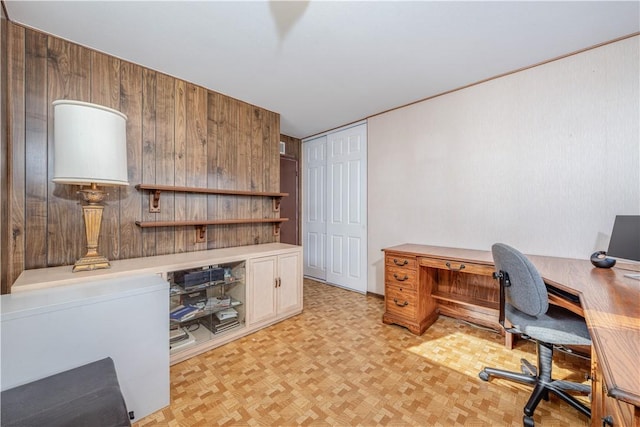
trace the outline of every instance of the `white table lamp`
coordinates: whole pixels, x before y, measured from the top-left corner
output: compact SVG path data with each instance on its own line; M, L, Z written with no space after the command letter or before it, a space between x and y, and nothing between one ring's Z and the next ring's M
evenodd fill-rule
M97 186L128 186L127 168L126 125L127 116L117 111L106 107L79 101L67 100L58 100L53 102L54 112L54 162L53 183L88 186L80 190L87 204L82 206L87 240L87 254L75 263L73 272L109 268L110 264L107 258L98 254L97 250L103 209L102 203L106 193Z

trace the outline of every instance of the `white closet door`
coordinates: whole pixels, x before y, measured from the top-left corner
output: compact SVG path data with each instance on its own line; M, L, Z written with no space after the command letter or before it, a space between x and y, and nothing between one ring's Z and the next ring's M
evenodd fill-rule
M304 259L304 275L322 280L326 280L326 186L326 136L304 142L304 181L303 186L304 196L303 222L304 232L303 237Z
M367 292L366 268L367 238L366 214L366 123L354 127L332 133L327 136L327 220L326 224L327 246L327 258L326 281L363 293Z

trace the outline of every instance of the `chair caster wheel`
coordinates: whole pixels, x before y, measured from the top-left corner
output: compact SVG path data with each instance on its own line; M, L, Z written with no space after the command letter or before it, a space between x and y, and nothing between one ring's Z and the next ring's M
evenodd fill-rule
M480 379L484 381L488 381L489 379L489 374L487 373L483 370L478 374Z
M534 427L534 422L533 417L531 417L524 415L523 418L523 426L526 427Z

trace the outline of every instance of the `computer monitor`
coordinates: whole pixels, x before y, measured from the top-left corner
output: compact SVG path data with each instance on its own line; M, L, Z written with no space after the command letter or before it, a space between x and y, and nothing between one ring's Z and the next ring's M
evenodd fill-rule
M616 258L635 261L640 261L640 215L617 215L615 219L609 244L607 255Z

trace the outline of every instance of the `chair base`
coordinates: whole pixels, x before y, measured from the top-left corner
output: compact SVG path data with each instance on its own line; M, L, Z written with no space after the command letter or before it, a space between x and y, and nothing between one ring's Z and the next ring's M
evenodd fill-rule
M537 368L522 359L522 373L514 372L492 368L484 368L479 374L480 379L488 382L491 376L534 386L533 392L524 408L523 423L525 427L534 427L533 414L541 399L549 400L549 392L554 394L587 417L591 417L590 409L565 391L569 390L587 394L591 392L591 388L587 385L559 380L551 379L553 349L553 345L536 341L538 360Z

